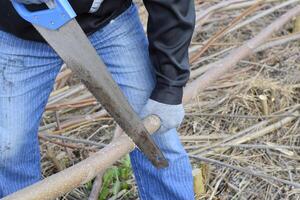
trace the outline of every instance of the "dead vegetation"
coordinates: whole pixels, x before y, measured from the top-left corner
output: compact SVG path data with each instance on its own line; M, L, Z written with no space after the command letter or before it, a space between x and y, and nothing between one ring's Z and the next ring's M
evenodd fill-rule
M300 76L299 19L295 18L278 31L264 44L255 49L256 53L246 59L241 60L229 73L224 74L220 79L198 94L195 100L186 105L186 118L179 131L183 142L188 151L195 169L200 169L196 175L201 176L200 182L205 183L205 187L197 189L198 199L300 199L299 155L300 151L299 141L299 100ZM64 68L57 79L55 88L49 100L40 129L43 175L47 177L70 166L86 158L94 152L112 140L114 129L116 125L112 118L103 115L103 110L91 95L72 74L70 70ZM263 29L289 10L299 4L299 0L288 0L284 1L274 0L259 1L231 0L224 1L220 0L209 1L202 0L197 2L197 25L192 44L190 48L192 68L191 81L200 76L209 69L211 64L230 54L232 49L242 45L248 40L254 37ZM106 175L100 192L108 194L102 199L137 199L137 192L132 175L128 166L128 157L116 164ZM87 199L93 184L89 183L65 195L62 199ZM142 19L145 19L145 12L141 10ZM222 65L227 63L218 63Z

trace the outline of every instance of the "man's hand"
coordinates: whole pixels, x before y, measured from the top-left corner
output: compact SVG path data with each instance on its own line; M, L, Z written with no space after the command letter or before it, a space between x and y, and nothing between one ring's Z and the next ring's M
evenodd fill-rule
M40 4L49 2L51 0L16 0L20 3L27 4Z
M155 115L159 117L161 121L161 125L160 129L156 132L157 134L164 133L171 129L179 127L183 120L184 116L184 109L182 104L176 105L171 105L165 104L149 99L145 106L143 108L140 114L140 118L144 118L150 115Z

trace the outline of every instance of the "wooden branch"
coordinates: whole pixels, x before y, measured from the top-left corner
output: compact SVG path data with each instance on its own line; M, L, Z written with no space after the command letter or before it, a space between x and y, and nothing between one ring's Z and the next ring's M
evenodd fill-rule
M247 2L230 5L227 7L222 8L221 11L226 11L240 9L246 8L256 3L257 2L256 0L252 1L248 0ZM264 0L261 2L265 4L270 3L279 2L282 0Z
M284 36L270 40L270 41L263 44L256 48L254 49L255 53L257 53L271 48L275 46L283 45L283 44L297 40L299 40L300 38L300 33L295 33L285 36ZM190 79L192 79L196 78L207 71L211 68L212 68L215 63L210 63L212 64L205 65L198 68L192 71L191 72ZM219 54L223 54L225 52L230 51L227 49L225 49L225 51L223 50L211 56L211 57L215 57L219 55ZM198 60L195 64L197 64Z
M89 98L87 99L81 100L77 102L60 103L51 105L49 105L46 107L46 111L55 110L59 110L69 108L79 108L87 106L96 105L98 103L96 99L94 98Z
M217 142L210 145L206 145L204 148L197 150L197 153L202 154L202 153L214 148L221 146L224 144L229 144L230 142L235 140L239 138L242 138L249 133L254 130L257 130L267 125L272 122L274 122L273 119L268 119L249 127L244 130L241 131L220 141ZM282 116L287 117L298 117L290 114L292 113L300 108L300 105L298 104L294 106L290 110L284 113L283 114ZM277 114L282 114L280 110L280 112Z
M194 159L208 163L211 163L219 166L224 167L241 172L257 177L264 179L268 181L273 182L273 181L281 183L298 188L300 188L300 184L272 176L264 173L257 170L254 170L231 165L223 162L208 158L203 157L201 156L197 156L191 155L190 157Z
M249 134L246 135L240 138L236 138L236 139L229 142L228 144L241 144L247 141L249 141L255 139L260 138L269 133L282 127L295 119L297 117L287 117L277 122L262 129L253 133ZM297 111L292 114L296 115L299 115L299 112Z
M227 34L243 27L255 21L272 13L273 13L278 10L284 7L288 6L292 4L296 4L298 2L299 4L299 0L291 0L284 2L276 6L272 6L271 8L264 11L246 20L229 30L225 33Z
M226 144L231 145L236 145L241 144L248 141L262 137L267 134L272 132L289 123L295 119L297 117L287 117L273 124L263 128L263 129L246 134L240 137L238 137L230 141L227 141ZM203 151L213 147L211 147L207 146L207 147L200 149L197 150L192 152L193 155L201 153L205 155L209 153L202 153ZM222 148L215 148L214 151L218 152L222 151L222 152L227 150L227 149L231 147L226 147ZM293 114L297 115L300 113L297 111L294 113ZM215 144L211 145L214 146L215 146Z
M90 157L83 161L67 169L49 177L35 184L4 198L3 200L33 200L54 199L59 196L60 196L76 187L89 181L95 177L98 174L109 167L127 153L134 149L134 145L127 136L123 134L115 141ZM246 43L246 44L235 50L228 56L215 63L212 68L201 77L197 79L185 88L184 97L184 102L187 102L196 96L198 92L203 90L232 68L242 59L252 54L254 49L260 45L270 37L274 32L279 30L283 26L291 19L300 13L300 6L297 6L286 13L270 25L254 38ZM145 122L146 127L150 129L157 126L157 119L152 118ZM154 132L153 129L148 132Z
M102 181L104 173L102 172L100 172L96 177L93 184L92 190L88 199L89 200L98 200L102 185Z
M273 33L277 31L287 23L291 19L297 16L300 12L300 6L298 5L283 15L274 22L268 26L255 37L244 44L240 47L232 51L229 55L222 59L210 65L210 68L203 76L196 79L186 87L185 92L184 99L183 97L184 102L188 102L191 97L196 97L198 92L202 91L210 85L220 77L235 66L239 61L254 53L254 49L263 44L268 38L272 36Z
M91 145L96 147L98 148L102 148L108 145L98 142L97 142L81 139L77 139L69 137L58 135L49 134L45 133L40 133L39 136L41 138L45 140L47 139L45 138L51 138L63 140L64 142L67 141L75 143L83 144L87 145Z
M204 46L204 47L200 49L200 51L195 53L190 59L190 62L193 63L200 58L203 54L203 53L207 51L211 45L224 35L227 31L235 25L241 20L245 17L253 13L257 8L260 4L259 0L258 3L255 4L249 8L237 17L226 27L217 32L214 36L212 36Z
M134 143L129 139L127 135L123 134L117 139L112 144L107 146L100 151L91 156L85 160L67 169L49 177L35 184L4 198L3 200L51 200L56 198L71 190L77 186L86 183L91 180L97 175L101 172L108 168L121 158L126 154L133 150L135 147ZM154 116L152 116L144 120L144 123L148 131L151 133L155 132L160 126L160 119Z
M293 41L298 40L300 39L300 33L295 33L293 34L292 34L285 36L279 38L275 40L273 40L262 45L255 49L255 52L259 52L263 51L267 49L269 49L275 46L281 45L286 43L289 42Z
M203 21L213 13L221 9L223 9L233 4L239 4L237 3L247 2L244 0L230 0L228 1L223 1L217 4L206 9L200 9L200 10L197 14L196 19L197 23L196 24L196 30L200 28L202 25L204 23L200 21Z

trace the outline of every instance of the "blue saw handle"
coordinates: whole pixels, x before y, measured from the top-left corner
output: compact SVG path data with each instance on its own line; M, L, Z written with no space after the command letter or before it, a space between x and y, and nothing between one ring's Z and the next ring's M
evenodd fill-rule
M47 29L54 30L56 30L77 16L75 12L69 3L68 0L53 0L55 4L54 8L32 12L27 9L24 4L20 3L15 0L11 0L14 7L21 17L27 21L35 25L43 27Z

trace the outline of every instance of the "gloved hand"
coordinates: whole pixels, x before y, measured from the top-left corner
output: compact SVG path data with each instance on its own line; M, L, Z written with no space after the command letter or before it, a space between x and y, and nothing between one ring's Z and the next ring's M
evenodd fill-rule
M146 104L142 109L140 113L140 116L142 119L150 115L155 115L159 117L161 121L161 125L160 129L155 133L158 134L164 133L171 129L179 127L183 120L185 112L182 104L176 105L170 105L162 103L149 99Z
M17 0L17 2L25 4L39 4L46 3L51 0Z

